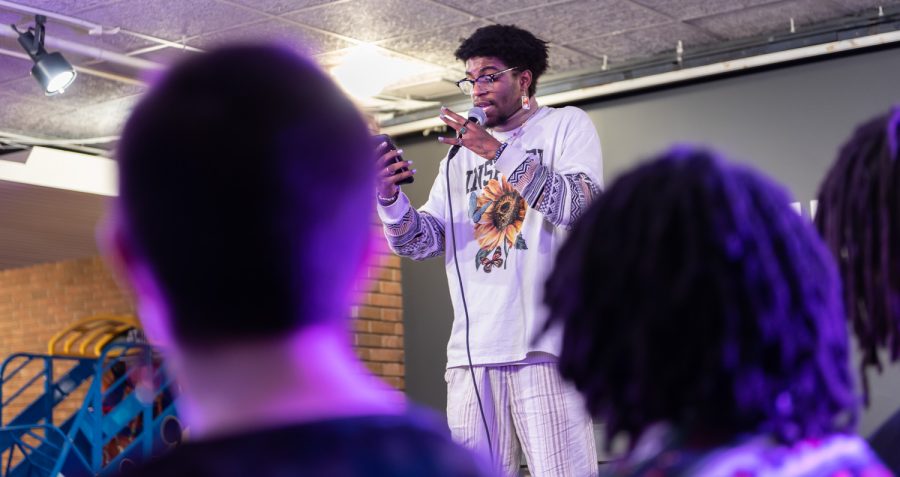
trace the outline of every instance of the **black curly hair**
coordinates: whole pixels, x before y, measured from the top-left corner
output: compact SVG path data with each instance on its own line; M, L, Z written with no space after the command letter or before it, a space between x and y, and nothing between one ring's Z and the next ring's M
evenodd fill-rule
M900 356L900 171L898 147L900 140L900 107L895 107L891 112L869 121L858 128L841 150L838 159L826 175L818 195L816 225L838 261L840 273L844 283L844 296L848 315L861 351L860 372L868 400L867 368L883 369L879 350L890 351L890 361L897 361Z
M853 429L858 404L848 363L848 348L838 276L831 256L812 226L789 207L789 197L781 187L746 167L731 164L706 149L678 146L622 177L590 207L563 246L545 288L545 301L551 311L547 327L563 324L563 345L559 360L560 372L584 394L589 411L605 423L609 443L621 433L632 443L651 423L668 422L690 436L727 438L748 432L765 433L785 442Z
M548 51L547 42L539 39L529 32L514 25L501 25L497 24L479 28L470 36L462 42L455 52L455 57L463 62L475 57L497 57L510 67L521 66L521 71L530 70L532 74L532 81L528 91L529 96L534 96L538 79L546 70L548 66Z

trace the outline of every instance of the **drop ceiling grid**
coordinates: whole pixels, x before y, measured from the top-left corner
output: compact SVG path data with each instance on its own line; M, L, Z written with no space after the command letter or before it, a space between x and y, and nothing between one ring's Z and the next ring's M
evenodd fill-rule
M551 42L551 67L547 77L599 68L605 55L611 65L674 50L678 40L683 40L686 52L726 39L735 39L789 29L789 17L793 16L798 27L884 5L898 4L900 0L587 0L560 0L548 3L537 0L410 0L164 0L17 0L27 4L110 26L115 26L206 49L237 39L275 39L326 61L362 42L372 42L383 48L445 69L444 79L455 78L463 69L452 53L459 41L477 28L492 23L517 23ZM32 135L59 137L89 137L91 133L115 135L123 114L114 112L110 105L131 103L128 99L144 89L82 75L66 97L43 98L28 75L29 63L23 60L0 56L0 89L5 108L59 119L25 119L11 113L0 114L0 129L23 131L27 128L44 125L46 129L31 131ZM122 34L94 38L54 23L48 26L49 35L56 34L98 47L106 47L167 63L185 53L169 48L158 49L153 43ZM94 121L85 120L89 111L103 112L104 118ZM78 121L58 116L72 110L78 111ZM0 42L7 49L19 47L11 40ZM74 63L85 65L76 55ZM11 128L11 122L19 121L17 128ZM11 15L0 12L0 19Z

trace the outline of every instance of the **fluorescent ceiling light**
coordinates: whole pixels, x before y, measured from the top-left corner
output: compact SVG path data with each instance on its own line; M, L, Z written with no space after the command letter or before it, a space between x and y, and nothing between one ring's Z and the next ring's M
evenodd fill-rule
M339 60L339 64L331 69L331 73L341 87L349 94L359 99L371 98L379 94L387 87L417 78L422 75L440 69L432 65L422 62L400 58L382 49L370 44L365 44L352 48Z

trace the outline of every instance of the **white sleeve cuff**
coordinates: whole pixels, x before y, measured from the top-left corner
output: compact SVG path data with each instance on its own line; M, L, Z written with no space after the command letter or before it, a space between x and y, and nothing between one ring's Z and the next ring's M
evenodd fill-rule
M410 207L410 203L408 197L400 190L397 200L388 206L384 206L379 203L376 208L380 219L384 224L396 224L400 222Z

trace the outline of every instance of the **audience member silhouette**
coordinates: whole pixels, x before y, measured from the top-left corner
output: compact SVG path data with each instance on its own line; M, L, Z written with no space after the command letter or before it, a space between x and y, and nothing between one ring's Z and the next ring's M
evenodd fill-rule
M365 124L357 109L311 61L274 46L248 45L228 47L194 57L170 70L140 102L127 123L119 150L120 193L103 239L111 262L136 292L140 318L151 341L162 346L168 364L182 388L178 410L191 431L189 442L137 471L133 475L162 476L480 476L482 463L451 441L445 426L426 412L409 407L398 393L370 374L352 352L348 318L352 284L367 268L370 246L375 153Z
M880 373L885 364L896 362L900 357L900 171L898 145L900 138L900 107L895 107L888 113L868 121L859 127L842 148L836 161L826 175L819 193L815 223L837 260L839 272L844 284L843 292L847 314L860 350L859 369L867 401L869 397L868 372L872 368ZM871 438L872 446L889 468L896 474L900 471L900 412L896 412Z
M789 197L781 187L751 169L731 163L705 149L680 146L623 175L593 204L571 233L546 284L545 300L552 313L547 326L563 325L564 337L559 370L585 395L589 410L605 427L608 442L623 435L631 445L627 457L610 468L612 474L640 476L880 476L889 474L862 439L852 434L858 408L848 361L848 344L837 272L832 258L809 222L791 210Z

